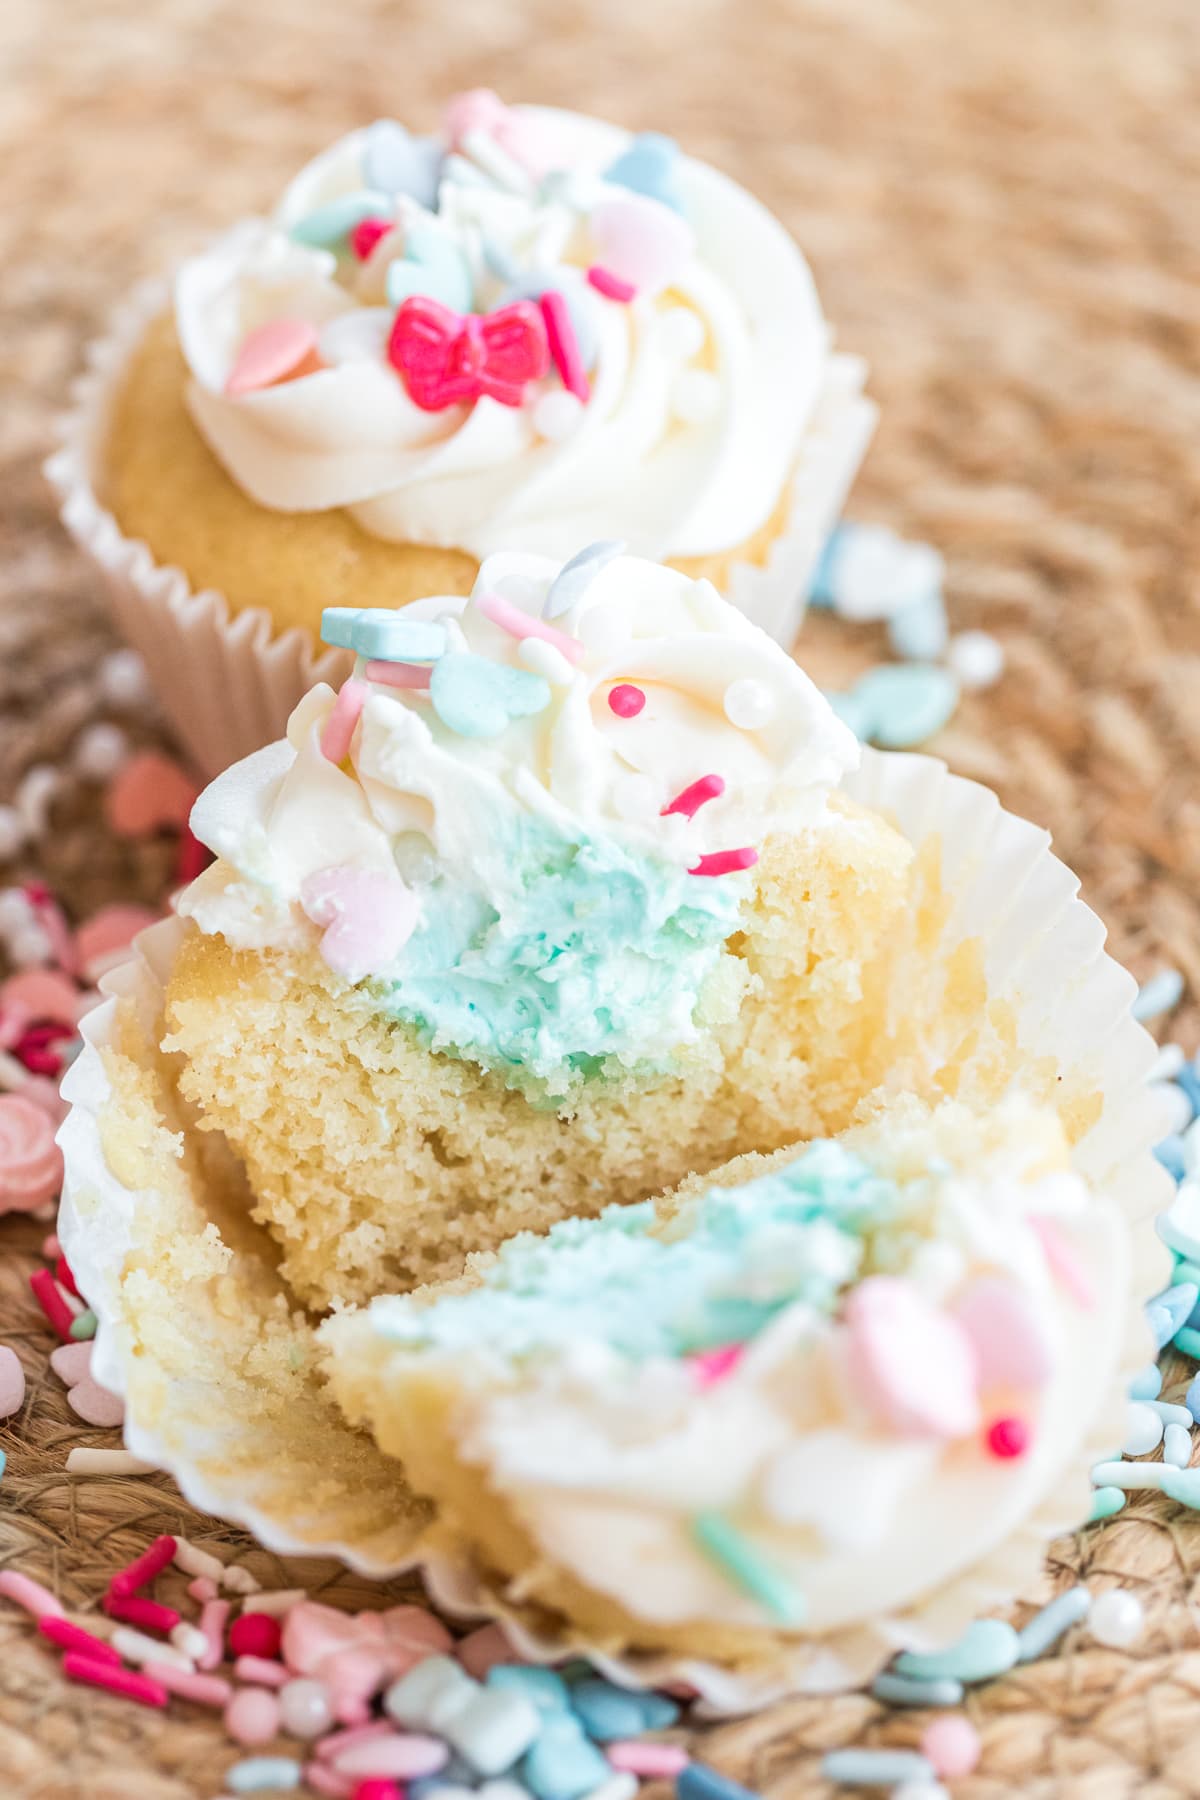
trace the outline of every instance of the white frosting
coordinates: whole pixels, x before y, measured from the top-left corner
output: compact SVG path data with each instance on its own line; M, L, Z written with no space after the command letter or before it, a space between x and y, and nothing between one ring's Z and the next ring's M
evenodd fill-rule
M274 224L244 223L183 269L176 285L177 326L190 371L189 404L201 431L234 479L259 504L290 513L346 507L367 531L390 540L460 548L478 557L513 547L565 558L581 541L615 533L644 555L685 556L726 551L746 541L771 517L791 477L827 369L831 341L807 266L786 231L748 193L707 165L681 157L677 176L695 249L667 292L617 303L579 284L596 343L591 396L566 434L536 402L512 409L487 398L431 414L414 405L384 354L383 272L400 238L379 245L347 287L330 253L293 244L285 229L320 203L361 189L365 133L356 131L309 165L288 189ZM565 197L547 200L460 178L453 159L442 180L437 225L465 252L476 280L476 305L495 306L505 287L482 258L485 238L522 266L583 265L597 258L586 219L595 204L629 194L598 176L630 142L628 133L596 120L551 109L519 109L550 145L553 165L578 172ZM281 315L332 326L321 343L334 367L233 398L223 388L246 333ZM403 227L421 213L413 201L400 200L396 214ZM547 395L563 393L554 373L536 387Z

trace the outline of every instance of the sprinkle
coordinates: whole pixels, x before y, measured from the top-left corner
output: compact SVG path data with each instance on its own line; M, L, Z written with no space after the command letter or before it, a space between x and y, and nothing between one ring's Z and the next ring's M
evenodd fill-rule
M876 1677L870 1690L873 1697L890 1705L919 1707L954 1706L962 1701L964 1690L960 1682L951 1678L925 1679L908 1678L890 1673L883 1673Z
M361 172L368 188L389 194L408 194L429 212L437 209L439 175L443 156L443 146L439 139L412 135L394 120L382 119L372 124L366 131Z
M1200 1469L1187 1468L1179 1469L1165 1463L1161 1467L1161 1489L1171 1500L1192 1510L1200 1510Z
M1168 968L1159 971L1141 987L1133 1002L1131 1010L1134 1018L1142 1022L1158 1018L1172 1011L1178 1005L1184 990L1184 977L1178 969Z
M1136 1373L1129 1383L1129 1399L1136 1401L1150 1401L1157 1398L1162 1389L1162 1374L1156 1363L1149 1363Z
M184 1621L173 1629L169 1635L169 1642L193 1663L207 1651L207 1640L203 1633L191 1623Z
M1088 1518L1084 1523L1088 1525L1100 1522L1114 1516L1126 1506L1126 1499L1124 1491L1112 1485L1097 1487L1093 1494Z
M120 1650L61 1616L43 1614L37 1623L40 1633L61 1649L79 1652L92 1660L117 1665L123 1660Z
M979 691L993 686L1004 672L1006 657L1003 645L991 634L978 630L970 630L956 634L951 640L946 653L946 661L964 690Z
M757 1550L736 1526L716 1509L707 1509L694 1515L691 1521L691 1534L698 1547L716 1563L731 1580L754 1598L772 1617L785 1624L795 1625L804 1617L805 1607L803 1599Z
M200 1576L189 1582L187 1590L189 1596L202 1605L217 1597L219 1589L216 1582L208 1577Z
M549 288L542 293L537 302L544 322L550 353L565 388L583 402L589 399L590 390L567 301L558 289Z
M235 1657L246 1656L276 1659L280 1649L282 1634L278 1621L266 1613L245 1611L229 1628L227 1640L230 1654Z
M1017 1635L1012 1626L1001 1620L983 1619L972 1623L958 1640L944 1650L927 1653L905 1652L895 1660L895 1673L918 1678L938 1678L945 1676L970 1684L988 1680L1009 1670L1017 1661L1019 1650Z
M702 1391L722 1381L736 1368L745 1351L745 1344L733 1343L690 1355L686 1360L697 1385Z
M761 1800L757 1794L726 1777L710 1766L693 1760L677 1777L675 1791L678 1800Z
M432 671L427 666L372 660L366 663L364 670L365 680L398 689L428 691Z
M525 670L508 667L468 652L453 652L443 657L435 666L431 682L431 697L435 712L448 729L468 738L490 738L500 735L514 719L537 715L551 703L551 688L544 679Z
M246 1653L237 1657L234 1666L237 1677L241 1681L271 1688L280 1688L289 1680L291 1672L282 1661Z
M1190 1465L1192 1446L1190 1432L1179 1423L1172 1423L1167 1425L1164 1437L1163 1450L1164 1462L1182 1470Z
M502 1627L497 1624L490 1624L481 1627L462 1638L454 1646L454 1652L468 1673L477 1680L483 1681L493 1666L514 1664L518 1657Z
M990 1455L1001 1460L1016 1459L1025 1454L1030 1442L1030 1430L1027 1422L1019 1417L1008 1416L995 1420L987 1431L986 1440Z
M448 639L445 624L435 620L422 620L407 616L407 609L332 607L322 611L321 639L332 646L348 649L358 656L388 662L434 662L446 651Z
M198 1548L183 1537L176 1534L173 1562L184 1573L216 1583L220 1582L224 1567L218 1558Z
M1163 1421L1149 1404L1131 1401L1127 1407L1125 1432L1121 1444L1122 1455L1129 1457L1140 1457L1153 1451L1161 1441L1164 1428Z
M358 190L338 197L316 208L289 227L289 235L297 242L320 248L336 248L345 242L355 226L365 219L387 215L391 204L388 195L372 190Z
M637 290L634 284L622 278L602 265L594 264L586 270L586 278L592 287L607 298L620 303L630 303L636 296Z
M327 1685L318 1680L301 1678L288 1680L279 1691L282 1726L289 1734L306 1740L319 1737L329 1730L333 1717L331 1697Z
M225 383L225 395L236 397L262 390L287 380L312 373L321 366L317 354L318 335L316 327L309 321L293 318L279 318L268 322L250 332L241 344Z
M1200 1291L1194 1283L1176 1283L1146 1303L1145 1315L1156 1349L1161 1350L1169 1343L1179 1329L1186 1325L1200 1295Z
M892 612L887 621L887 638L894 653L907 661L930 663L941 657L946 648L948 636L948 626L944 601L940 590L934 589Z
M1140 1636L1144 1626L1144 1612L1140 1600L1131 1591L1114 1588L1099 1595L1092 1605L1089 1616L1089 1631L1094 1640L1107 1647L1126 1649Z
M517 650L518 658L524 667L546 679L553 686L570 686L574 672L571 662L551 644L534 637L528 637L520 641Z
M720 797L725 791L725 781L719 774L711 773L701 777L680 792L662 811L662 817L678 814L690 819L709 801Z
M262 1687L247 1687L233 1694L224 1712L224 1726L234 1741L246 1747L266 1745L277 1735L280 1724L280 1710L278 1701L273 1693Z
M357 1744L376 1741L382 1737L394 1735L394 1729L388 1720L381 1719L350 1729L336 1732L320 1740L314 1747L314 1755L321 1760L331 1760L336 1758L340 1752Z
M746 870L754 866L759 860L758 851L751 846L737 849L708 853L701 856L697 864L687 871L692 875L710 877Z
M883 749L903 750L934 736L948 721L958 704L958 683L950 672L932 663L883 664L867 672L852 689L853 699L866 710L870 740Z
M368 215L357 223L350 232L349 241L352 252L360 261L367 261L377 244L394 229L394 220L382 216Z
M616 716L627 719L634 717L641 713L646 703L646 697L642 689L631 683L618 683L609 692L607 698L609 707Z
M1029 1215L1028 1222L1040 1238L1049 1269L1056 1280L1079 1306L1091 1310L1096 1304L1095 1292L1087 1273L1055 1221L1044 1215Z
M735 727L745 730L757 730L769 724L776 714L776 699L770 687L764 682L751 678L739 678L726 688L723 698L723 709L727 718Z
M932 1721L920 1739L920 1752L927 1757L939 1777L951 1779L971 1774L980 1760L981 1746L978 1731L964 1715L950 1714Z
M390 1732L340 1749L332 1758L333 1766L341 1773L367 1777L411 1779L435 1773L445 1765L448 1757L447 1747L440 1738Z
M123 1450L98 1449L79 1447L69 1452L66 1464L66 1473L73 1475L87 1476L108 1475L127 1475L138 1476L157 1472L155 1466Z
M891 1786L904 1781L932 1780L935 1775L934 1767L927 1758L915 1752L892 1750L849 1749L826 1753L822 1759L821 1770L826 1779L836 1783L861 1786Z
M148 1584L167 1568L175 1558L177 1543L174 1535L164 1534L155 1539L140 1557L112 1577L109 1586L110 1593L128 1594Z
M313 1761L304 1768L304 1780L315 1792L332 1800L394 1800L405 1800L402 1791L392 1783L357 1783L350 1777L340 1775L327 1765Z
M626 544L619 540L597 540L583 548L563 564L551 583L543 607L543 617L550 620L559 617L579 601L594 578L612 561L624 553Z
M191 1670L193 1666L191 1659L172 1646L146 1636L127 1626L120 1626L112 1633L111 1644L124 1660L138 1664L155 1661L184 1670Z
M584 404L573 394L562 388L548 389L537 396L530 413L530 422L537 434L548 441L558 443L568 441L579 429L584 417Z
M1177 1332L1172 1341L1173 1345L1194 1361L1200 1361L1200 1330L1185 1327Z
M1194 1422L1200 1422L1200 1372L1190 1382L1185 1397L1185 1405Z
M176 1610L136 1596L110 1590L102 1599L103 1610L111 1617L145 1630L169 1633L181 1620L181 1615Z
M242 1760L226 1771L225 1783L235 1794L250 1793L274 1789L291 1791L300 1786L303 1772L301 1764L294 1759L283 1757L260 1757Z
M1091 1472L1091 1479L1095 1487L1116 1487L1125 1492L1161 1489L1163 1482L1163 1464L1127 1463L1116 1461L1096 1463Z
M303 1587L283 1590L266 1591L248 1596L243 1604L242 1617L265 1614L277 1618L308 1598L307 1592Z
M1037 1660L1058 1643L1064 1634L1087 1616L1091 1603L1091 1594L1085 1586L1079 1585L1069 1589L1052 1600L1031 1618L1018 1634L1018 1663L1026 1663Z
M49 1590L31 1578L14 1570L7 1569L0 1571L0 1598L8 1598L21 1607L40 1623L45 1618L63 1619L65 1615L62 1605Z
M681 1745L632 1740L609 1743L605 1752L614 1769L648 1779L675 1777L691 1760L685 1748Z
M322 754L333 764L339 765L348 754L356 727L369 693L366 682L352 678L345 682L339 692L321 733L320 746Z
M26 1385L23 1367L15 1352L8 1345L0 1345L0 1419L10 1417L19 1411L24 1401Z
M208 1639L209 1649L205 1656L198 1659L199 1667L203 1670L212 1670L224 1659L224 1632L231 1606L227 1600L216 1599L207 1602L202 1608L198 1627Z
M49 1270L39 1270L29 1278L29 1285L47 1319L62 1341L71 1342L71 1327L74 1316Z
M473 128L463 133L460 146L463 152L502 189L520 196L529 195L533 184L528 171L483 129Z
M161 1708L167 1706L168 1696L166 1689L159 1683L145 1676L69 1651L62 1661L63 1673L71 1680L99 1688L103 1688L144 1705Z
M142 751L131 757L105 792L103 805L107 821L118 836L133 839L148 837L161 830L180 831L186 823L198 793L195 782L177 762L158 751Z
M223 1677L182 1669L170 1664L147 1662L144 1666L144 1674L175 1695L201 1705L222 1709L227 1705L234 1691L231 1683Z
M1158 1400L1146 1403L1150 1409L1166 1424L1176 1424L1191 1429L1192 1417L1189 1407Z
M525 612L496 593L484 593L475 603L480 613L501 629L517 639L535 638L551 645L573 664L578 663L583 653L583 646L575 639L542 620Z

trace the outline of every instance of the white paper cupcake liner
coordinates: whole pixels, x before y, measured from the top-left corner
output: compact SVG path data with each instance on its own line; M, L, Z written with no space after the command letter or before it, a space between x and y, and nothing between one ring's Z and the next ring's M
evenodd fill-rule
M103 459L112 407L127 363L150 322L170 304L169 283L154 280L137 288L111 319L109 332L88 349L86 370L74 386L72 407L59 423L60 447L44 466L68 530L102 573L117 628L142 655L167 714L196 767L208 778L284 733L289 713L318 679L337 685L352 671L353 659L345 650L325 650L302 628L279 633L267 608L251 607L233 615L225 596L212 588L194 593L183 570L158 564L147 545L125 536L103 501ZM878 409L862 394L867 370L861 359L841 354L831 357L826 380L804 438L791 490L789 526L772 545L765 565L735 564L728 585L728 597L786 647L792 643L803 618L809 583L825 540L835 524L874 428Z
M832 1691L859 1684L897 1647L944 1644L973 1618L1007 1605L1038 1575L1048 1539L1077 1526L1087 1510L1088 1468L1121 1440L1126 1378L1152 1354L1141 1305L1165 1277L1165 1258L1150 1221L1169 1200L1171 1181L1152 1154L1166 1124L1147 1079L1157 1048L1130 1011L1137 984L1103 952L1104 927L1078 896L1078 881L1050 852L1048 834L1005 812L994 795L928 757L869 752L845 789L854 799L887 815L916 846L937 835L949 910L938 954L971 937L983 943L990 1000L1008 1003L1023 1054L1056 1057L1063 1082L1103 1098L1098 1115L1074 1148L1074 1167L1116 1203L1132 1230L1128 1316L1112 1323L1120 1337L1122 1375L1074 1468L998 1548L899 1615L821 1639L782 1644L770 1662L735 1669L676 1655L610 1655L577 1639L538 1636L523 1616L488 1594L472 1566L437 1556L422 1571L433 1599L453 1615L503 1617L520 1652L540 1661L583 1650L625 1684L687 1683L714 1712L746 1711L784 1693ZM100 1383L127 1397L125 1440L135 1455L169 1470L195 1505L246 1526L267 1546L282 1553L332 1553L369 1575L389 1573L415 1562L413 1521L353 1533L336 1530L337 1508L281 1506L262 1494L256 1466L271 1456L257 1436L237 1472L226 1474L212 1444L236 1445L240 1422L223 1411L221 1393L199 1381L155 1382L122 1279L156 1196L125 1187L104 1162L98 1120L112 1092L103 1052L114 1042L119 998L137 1002L145 1032L152 1030L182 926L171 919L141 935L135 959L104 980L109 998L84 1021L85 1047L63 1086L72 1109L59 1135L67 1170L58 1230L77 1281L98 1316L93 1369ZM387 1480L386 1461L364 1450L363 1483Z

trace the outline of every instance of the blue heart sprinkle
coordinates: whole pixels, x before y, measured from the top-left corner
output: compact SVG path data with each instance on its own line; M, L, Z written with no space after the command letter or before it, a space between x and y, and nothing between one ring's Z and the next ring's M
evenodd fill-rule
M389 263L385 280L388 301L395 307L414 295L428 296L461 313L470 312L473 302L473 282L465 253L441 230L418 221L406 233L404 256Z
M581 597L592 581L608 563L625 552L625 543L619 540L598 540L584 547L565 563L551 582L543 607L542 616L548 620L556 619L570 609Z
M407 618L403 609L332 607L322 613L322 640L331 645L347 649L362 657L388 661L436 661L446 649L446 627L439 622Z
M551 688L543 677L527 671L513 669L468 652L453 652L442 657L434 666L429 689L434 710L447 728L468 739L497 737L514 719L535 715L551 703Z
M951 718L960 697L956 680L947 670L928 663L883 664L867 672L851 691L852 702L860 706L869 722L869 740L884 749L906 749L932 736Z
M685 210L677 179L679 149L674 140L658 132L644 132L636 135L630 145L605 171L604 178L666 205L681 213Z
M335 248L342 244L357 224L367 217L391 217L392 204L388 194L375 190L360 190L341 196L318 207L291 225L289 235L297 242L321 248Z
M395 121L385 119L374 122L367 130L363 156L363 174L366 185L391 195L406 194L429 211L436 211L444 148L436 138L413 136Z
M611 1766L586 1738L579 1723L568 1714L555 1714L545 1718L540 1735L519 1766L519 1777L538 1800L579 1800L611 1777Z

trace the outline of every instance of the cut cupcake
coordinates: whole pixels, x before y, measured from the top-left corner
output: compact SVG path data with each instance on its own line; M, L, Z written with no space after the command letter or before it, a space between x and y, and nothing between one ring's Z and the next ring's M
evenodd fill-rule
M733 1662L777 1656L781 1637L837 1643L844 1656L858 1634L875 1637L877 1662L905 1641L905 1618L996 1552L1052 1498L1060 1526L1087 1516L1087 1447L1114 1424L1128 1313L1128 1237L1117 1206L1069 1171L1067 1143L1055 1114L1017 1097L986 1114L953 1100L930 1107L909 1097L838 1139L735 1162L662 1198L515 1238L448 1289L379 1299L320 1328L333 1392L350 1421L365 1424L436 1511L426 1541L432 1553L472 1565L495 1604L554 1619L556 1631L608 1650L664 1650Z

